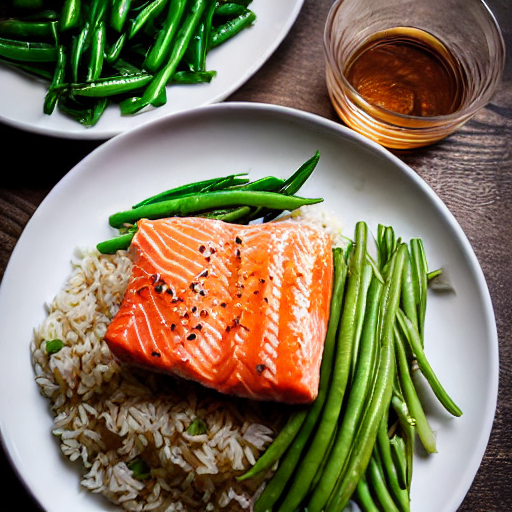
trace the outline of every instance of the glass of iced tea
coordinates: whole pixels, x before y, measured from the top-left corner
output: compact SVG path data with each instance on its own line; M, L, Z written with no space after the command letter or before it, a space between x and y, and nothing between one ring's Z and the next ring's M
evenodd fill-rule
M331 8L325 26L324 41L327 86L331 100L339 116L348 126L388 148L407 149L431 144L453 133L490 101L501 78L505 62L505 46L499 26L485 3L480 0L337 0Z

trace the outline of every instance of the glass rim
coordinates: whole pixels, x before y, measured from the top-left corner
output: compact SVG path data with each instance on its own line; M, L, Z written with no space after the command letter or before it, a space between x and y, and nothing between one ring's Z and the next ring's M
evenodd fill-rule
M372 104L365 99L350 83L340 69L336 61L331 44L331 37L332 27L338 8L345 0L335 0L329 11L324 28L323 43L324 55L326 64L334 75L337 82L343 86L344 92L349 94L356 105L362 105L367 113L375 112L384 114L390 118L400 121L430 125L438 125L454 123L460 123L461 119L469 118L486 105L493 97L502 78L506 61L506 47L502 32L496 18L484 0L476 0L485 10L497 35L498 71L485 86L482 93L467 105L449 114L433 116L418 116L398 113Z

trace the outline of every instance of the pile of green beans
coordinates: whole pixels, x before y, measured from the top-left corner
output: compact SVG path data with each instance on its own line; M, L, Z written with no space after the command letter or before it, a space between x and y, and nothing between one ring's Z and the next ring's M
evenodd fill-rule
M0 7L0 62L34 76L49 83L43 107L44 114L51 115L56 108L85 126L94 126L110 103L118 103L122 115L134 114L146 108L163 106L167 101L166 86L170 84L188 84L209 83L216 75L216 71L207 69L206 60L208 52L224 43L255 22L256 14L248 8L251 0L11 0Z
M429 281L441 271L429 272L422 240L414 237L408 244L396 237L392 227L379 225L375 240L377 247L377 262L370 257L368 249L368 226L363 221L356 224L354 238L344 250L337 247L333 250L334 274L330 317L322 361L318 396L311 406L295 410L273 442L248 472L238 477L241 481L249 479L268 479L264 489L254 502L254 512L322 512L342 512L352 498L364 512L410 512L410 494L414 446L416 434L428 454L436 451L435 439L420 401L414 371L420 371L447 412L455 416L463 414L442 386L425 356L424 347L424 334L427 288Z
M111 254L128 248L137 230L137 222L142 219L156 219L174 216L199 216L239 224L247 224L258 219L267 222L286 211L291 211L305 205L318 203L324 200L320 198L311 199L299 197L295 195L314 172L320 158L320 152L316 151L314 155L306 161L286 180L271 175L252 182L245 174L232 175L204 180L187 184L156 194L133 205L131 209L115 213L109 217L109 225L118 230L118 235L97 245L98 252L105 254Z

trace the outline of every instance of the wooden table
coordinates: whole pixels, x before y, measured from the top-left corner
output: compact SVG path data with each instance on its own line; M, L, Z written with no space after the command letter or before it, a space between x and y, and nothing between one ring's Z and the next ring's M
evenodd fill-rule
M460 508L459 512L504 512L512 510L512 304L510 293L512 289L512 68L510 60L512 53L512 5L509 0L495 0L489 3L503 28L509 54L505 76L493 101L458 133L433 146L397 155L432 187L458 220L469 239L484 271L495 309L500 347L500 388L494 426L483 462L471 488ZM58 181L78 162L102 142L63 140L22 132L7 126L0 126L0 142L4 154L0 183L0 280L3 275L11 253L25 226L40 203ZM322 46L323 25L332 0L305 0L302 11L286 39L270 59L251 80L227 100L271 103L292 107L339 121L329 101L325 85ZM16 508L25 512L41 510L27 494L23 486L7 467L8 463L2 451L0 458L3 476L0 482L4 505L6 496L15 496L18 501Z

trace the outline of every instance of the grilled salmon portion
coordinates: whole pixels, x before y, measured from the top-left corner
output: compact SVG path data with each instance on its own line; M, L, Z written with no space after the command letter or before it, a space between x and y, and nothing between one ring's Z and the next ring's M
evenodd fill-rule
M330 238L314 228L289 221L244 226L196 217L138 221L138 230L132 241L135 257L131 279L119 310L108 328L105 339L114 355L123 361L196 381L219 392L260 400L269 400L290 403L309 403L315 399L318 391L320 366L328 320L332 282L332 256Z

